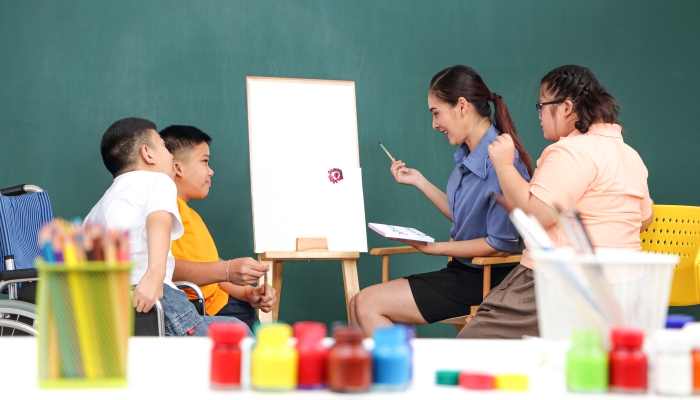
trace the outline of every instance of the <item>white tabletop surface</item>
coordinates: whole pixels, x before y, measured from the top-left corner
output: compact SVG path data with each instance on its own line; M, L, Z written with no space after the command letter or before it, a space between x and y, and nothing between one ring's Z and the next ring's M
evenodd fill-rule
M565 349L562 345L550 345L539 339L521 340L468 340L446 339L415 339L413 343L414 353L414 381L407 391L394 393L374 392L363 394L339 394L328 391L297 391L282 393L267 393L248 390L234 391L214 391L209 388L209 365L211 342L208 338L151 338L133 337L129 343L129 383L127 387L116 389L41 389L37 387L37 344L35 338L0 338L0 398L5 399L90 399L97 400L133 398L140 399L150 396L154 399L183 398L187 396L204 396L208 398L283 399L361 398L365 399L388 398L426 398L426 395L434 395L436 399L467 398L550 399L596 397L627 399L656 397L651 395L636 396L611 394L601 395L579 395L566 393L562 362ZM524 373L530 376L530 387L527 392L471 391L456 387L439 386L435 384L435 372L440 369L449 369L479 371L495 374L504 373Z

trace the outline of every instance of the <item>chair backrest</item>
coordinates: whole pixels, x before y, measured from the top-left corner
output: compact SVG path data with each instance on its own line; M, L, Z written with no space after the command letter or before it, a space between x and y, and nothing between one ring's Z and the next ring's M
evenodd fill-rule
M4 270L5 266L3 261L4 256L13 255L16 269L34 268L34 259L41 254L38 242L38 232L43 225L53 219L50 201L47 192L42 191L35 193L30 193L13 196L7 196L0 194L0 257L0 270Z
M700 247L700 207L669 205L654 205L654 222L640 235L642 250L656 253L677 254L680 258L680 262L675 269L671 293L670 306L682 306L700 304L700 255L697 251Z

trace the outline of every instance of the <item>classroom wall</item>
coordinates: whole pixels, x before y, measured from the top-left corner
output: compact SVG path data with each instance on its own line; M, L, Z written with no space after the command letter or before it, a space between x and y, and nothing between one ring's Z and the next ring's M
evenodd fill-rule
M700 1L472 1L366 0L342 1L89 1L0 1L0 188L24 182L38 185L49 191L56 217L85 216L112 182L99 156L99 141L106 128L119 117L136 116L152 119L161 128L171 124L192 124L213 136L211 164L215 172L209 199L190 202L206 221L223 258L253 256L245 75L354 80L356 84L360 151L367 221L416 227L440 240L448 240L450 224L416 189L397 185L389 173L389 161L376 142L380 139L396 157L416 168L439 187L444 187L454 163L452 155L455 150L432 128L426 100L429 80L440 69L459 63L472 66L507 103L526 147L535 160L546 145L534 107L539 79L551 69L569 62L588 66L621 104L626 141L638 151L648 167L651 196L658 203L700 205L699 160L700 143L696 123L700 94ZM346 319L339 262L299 262L286 264L280 318L288 322L308 319L328 322ZM420 255L393 256L391 278L442 268L447 259ZM381 259L363 253L359 261L359 277L362 288L380 282ZM437 324L417 329L421 337L454 337L453 327ZM394 245L370 231L369 248ZM308 110L308 124L314 124L314 110ZM323 213L343 212L330 205ZM283 174L285 160L276 160ZM301 193L282 193L286 196L305 196Z

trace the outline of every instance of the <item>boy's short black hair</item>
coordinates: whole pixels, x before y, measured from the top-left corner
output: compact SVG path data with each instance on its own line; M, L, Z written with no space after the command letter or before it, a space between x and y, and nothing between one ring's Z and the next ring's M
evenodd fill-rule
M167 127L159 132L165 143L166 147L175 159L181 159L185 157L184 152L190 151L203 142L210 144L212 140L211 137L199 129L193 126L177 125L172 125Z
M144 145L153 146L148 130L157 130L156 126L153 122L141 118L129 117L117 121L112 124L103 135L100 146L100 149L104 164L109 171L115 177L137 161L138 154L138 149Z

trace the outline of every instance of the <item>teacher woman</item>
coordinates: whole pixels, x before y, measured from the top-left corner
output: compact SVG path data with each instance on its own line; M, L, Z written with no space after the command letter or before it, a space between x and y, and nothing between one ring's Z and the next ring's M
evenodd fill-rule
M480 304L482 299L483 268L470 263L473 257L502 256L521 252L524 247L523 241L509 220L507 212L489 197L491 193L502 193L497 175L488 156L488 147L503 132L509 132L515 146L514 167L521 179L529 181L532 170L531 160L520 142L505 102L495 93L491 92L477 72L472 67L457 65L440 71L432 78L428 95L428 107L433 116L433 128L444 134L450 145L458 147L454 157L455 166L448 180L446 193L437 188L416 169L407 167L403 161L393 162L390 171L398 183L414 186L424 194L446 218L453 222L450 232L453 242L428 243L404 241L427 255L451 256L452 260L441 270L414 275L365 288L352 299L350 309L366 335L371 336L377 327L394 323L425 324L469 314L471 306ZM493 287L502 283L517 264L493 267L491 283Z

